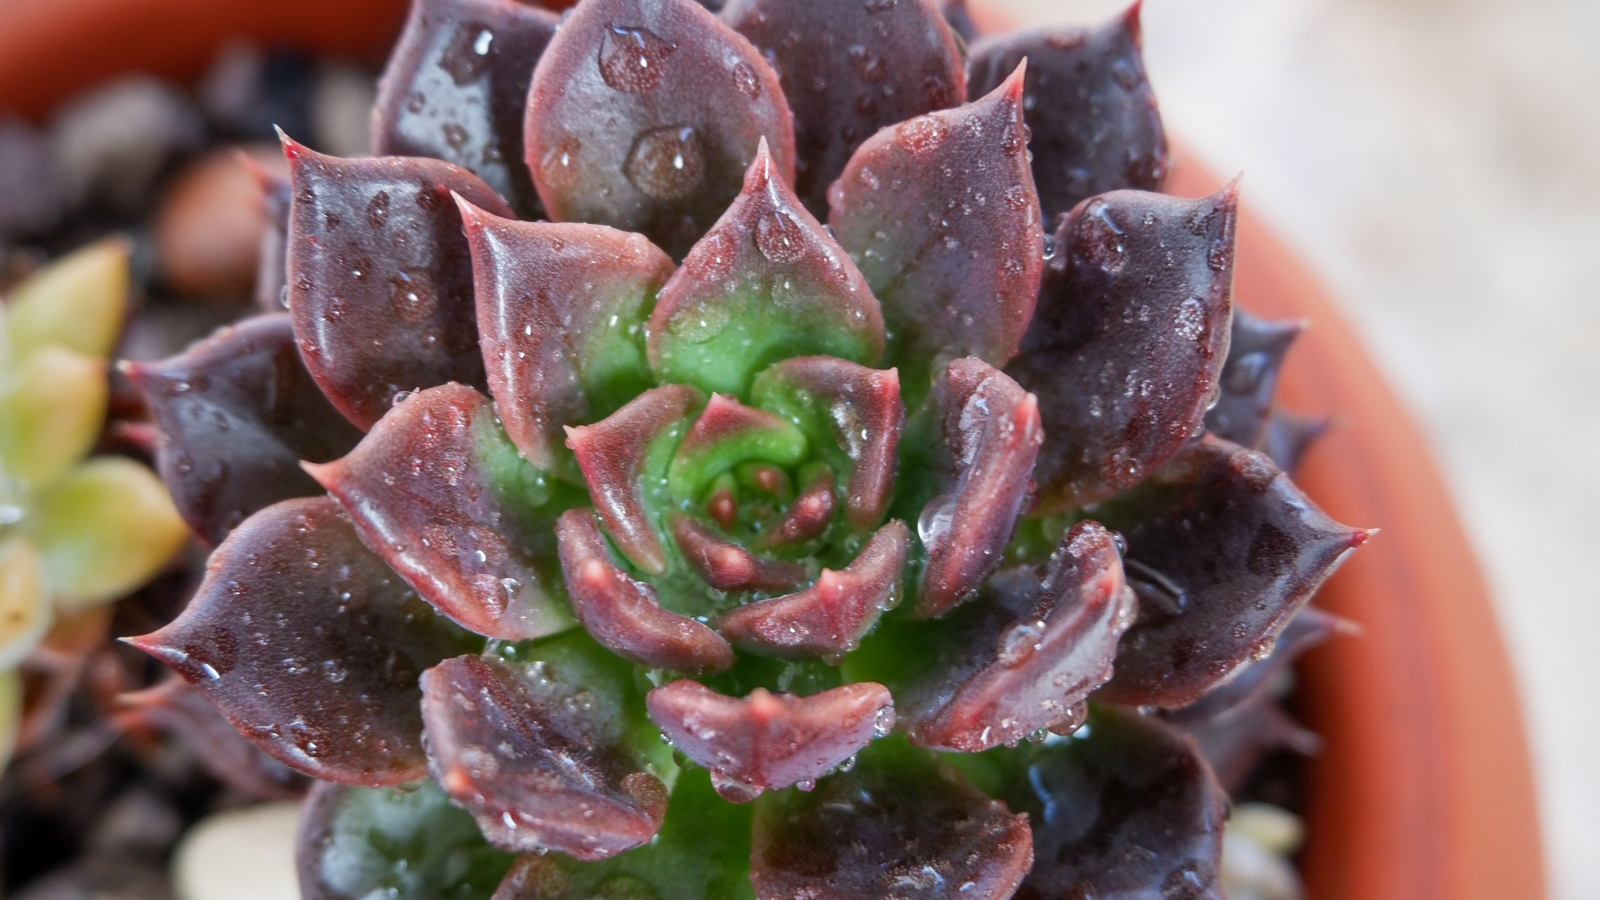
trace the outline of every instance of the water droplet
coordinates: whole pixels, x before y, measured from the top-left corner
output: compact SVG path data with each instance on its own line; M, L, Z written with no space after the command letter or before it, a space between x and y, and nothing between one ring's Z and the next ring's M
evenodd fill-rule
M942 120L932 115L922 115L909 120L898 126L898 137L912 153L921 155L930 153L942 143L946 133L946 128Z
M381 228L386 224L389 214L390 197L387 191L379 191L373 197L367 206L366 215L369 226L375 230Z
M780 264L794 262L804 255L805 249L802 228L791 213L780 210L775 210L760 217L756 225L754 239L759 250L768 260Z
M761 96L762 90L760 79L754 70L747 63L739 62L732 67L731 72L736 89L752 100L757 99Z
M896 718L895 709L891 706L886 706L877 710L874 721L873 730L874 737L881 738L887 736L893 729Z
M1180 303L1177 310L1175 324L1177 334L1186 341L1198 341L1207 333L1206 313L1202 301L1191 296Z
M687 126L667 126L649 130L639 135L628 155L623 167L624 173L630 182L642 192L656 199L673 200L688 196L698 187L704 175L705 157L695 130Z
M465 86L480 79L489 71L493 57L492 50L493 33L484 23L468 21L459 24L439 60L438 67L449 75L457 86Z
M1044 622L1023 622L1014 626L1003 635L1000 646L998 661L1004 668L1014 668L1022 664L1038 650L1042 641L1044 630Z
M613 89L627 93L638 93L648 91L656 87L662 79L666 62L675 50L675 46L645 28L612 25L606 30L599 54L598 63L603 79Z
M847 50L847 56L854 71L861 80L871 83L881 82L888 76L888 68L881 56L872 53L862 44L851 44Z
M448 145L454 149L460 149L467 141L468 135L464 127L454 122L444 124L441 128L442 135Z

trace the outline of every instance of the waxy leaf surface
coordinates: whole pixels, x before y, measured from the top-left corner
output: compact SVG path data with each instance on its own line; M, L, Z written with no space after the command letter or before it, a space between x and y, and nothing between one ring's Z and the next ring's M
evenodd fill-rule
M485 636L516 641L549 635L576 625L566 605L551 526L566 494L577 494L522 459L497 421L492 401L468 386L451 384L423 390L398 403L346 458L308 469L348 513L363 541L438 610L465 627Z
M1292 475L1296 472L1306 452L1316 440L1328 431L1332 424L1329 418L1310 418L1275 408L1268 418L1259 449L1268 455L1281 470Z
M248 797L267 800L297 799L305 794L312 781L274 759L244 737L200 690L180 677L172 676L156 686L117 697L118 711L110 720L118 730L151 729L172 734L180 739L214 778Z
M722 10L722 19L756 46L775 69L794 116L797 193L813 213L821 217L827 213L827 191L858 146L878 130L928 112L958 105L966 101L965 72L955 37L939 12L928 2L863 3L859 0L812 0L806 3L783 0L733 0Z
M751 44L691 0L593 0L579 5L563 23L534 73L525 120L525 155L541 199L552 220L598 223L644 234L675 257L681 257L732 202L763 138L770 142L777 178L793 182L794 151L791 115L776 76Z
M1223 715L1201 720L1179 723L1178 727L1194 741L1224 789L1232 794L1246 784L1266 753L1284 748L1308 757L1316 755L1323 746L1320 737L1294 721L1279 705L1276 698L1266 694L1257 694Z
M438 615L375 555L365 548L335 502L326 497L283 501L250 517L211 556L204 581L183 614L165 629L129 641L172 667L197 687L249 738L286 765L323 780L372 786L400 784L420 777L427 771L421 739L419 673L441 659L471 650L479 642Z
M1289 623L1275 640L1270 656L1247 665L1239 674L1208 692L1193 703L1166 713L1165 718L1169 721L1185 725L1202 722L1229 715L1248 703L1262 698L1270 692L1279 676L1284 674L1298 657L1340 633L1352 633L1360 630L1354 624L1311 606L1305 606Z
M1037 198L1028 166L1022 104L1022 73L1020 69L1001 86L970 104L921 116L877 133L859 147L830 193L830 225L880 301L891 338L890 361L899 367L907 394L917 400L946 361L970 354L1000 367L1015 354L1033 312L1043 261L1043 234Z
M523 117L534 69L556 29L556 14L511 0L416 0L405 28L387 63L374 108L372 147L374 155L427 157L444 160L471 171L530 219L541 211L524 158L522 135Z
M1208 435L1185 449L1137 490L1097 509L1097 518L1127 536L1127 576L1140 598L1140 619L1123 637L1113 680L1100 692L1110 702L1177 708L1192 703L1246 662L1270 654L1274 640L1350 550L1367 540L1368 531L1345 527L1328 518L1263 455Z
M1304 326L1299 322L1278 322L1259 318L1242 309L1235 308L1233 315L1228 353L1219 380L1220 393L1214 406L1205 414L1206 429L1221 438L1246 447L1261 447L1272 410L1272 402L1280 367L1289 348Z
M296 337L308 370L335 406L360 428L369 428L387 411L396 394L456 381L482 387L485 376L475 323L472 262L453 192L491 213L510 217L511 209L478 178L465 170L440 160L396 157L344 160L318 154L286 139L294 196L289 227L288 290Z
M709 526L687 515L675 514L669 518L671 532L685 561L710 587L723 591L781 591L796 587L805 580L806 574L803 564L793 561L763 559L735 543L724 538Z
M804 697L771 693L759 687L743 698L725 696L695 681L681 680L653 689L646 698L650 716L675 748L711 773L712 783L723 798L736 803L750 802L764 791L796 785L809 786L852 757L875 738L888 734L895 720L890 692L881 685L866 683L849 684Z
M1139 483L1194 436L1214 395L1229 341L1236 193L1232 185L1209 198L1186 200L1145 192L1113 192L1080 205L1057 229L1055 254L1046 268L1036 312L1019 356L1005 369L1020 385L1037 394L1047 436L1036 473L1042 510L1059 510L1095 502Z
M1098 28L1055 27L1000 35L974 43L968 57L969 90L976 95L999 85L1025 58L1028 64L1024 105L1031 134L1032 169L1045 219L1070 211L1085 198L1117 189L1160 190L1169 168L1167 141L1141 55L1139 2Z
M669 258L645 238L602 226L510 221L465 205L461 210L473 256L479 330L489 387L509 435L529 460L545 470L560 471L571 466L563 444L563 426L589 423L617 409L650 386L650 374L644 355L642 329L655 295L675 267Z
M299 467L300 461L327 462L353 449L362 434L327 401L307 371L296 348L289 314L266 314L224 328L179 355L160 362L130 365L127 371L144 396L162 433L157 448L158 468L182 517L200 535L215 546L248 516L279 501L322 493L319 485Z
M766 151L759 153L744 177L743 190L686 257L682 266L662 289L650 321L649 362L661 380L691 384L706 390L746 396L752 376L770 364L796 355L823 354L870 365L877 361L884 349L884 323L877 301L848 255L801 204Z
M864 900L887 897L921 900L1002 900L1011 896L1033 862L1027 816L1009 814L1004 804L980 793L960 773L932 756L894 741L878 741L864 753L855 769L822 780L812 792L771 794L758 801L753 825L752 878L760 900Z

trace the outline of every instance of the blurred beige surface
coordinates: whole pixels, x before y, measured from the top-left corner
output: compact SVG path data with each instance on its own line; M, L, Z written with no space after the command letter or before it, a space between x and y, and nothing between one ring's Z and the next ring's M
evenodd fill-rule
M1600 580L1583 572L1600 549L1600 199L1600 3L1595 0L1147 0L1146 58L1169 127L1220 175L1243 171L1243 200L1274 224L1323 277L1428 435L1487 571L1524 697L1541 795L1552 900L1600 898ZM992 0L1019 21L1088 22L1107 16L1123 5L1115 0Z

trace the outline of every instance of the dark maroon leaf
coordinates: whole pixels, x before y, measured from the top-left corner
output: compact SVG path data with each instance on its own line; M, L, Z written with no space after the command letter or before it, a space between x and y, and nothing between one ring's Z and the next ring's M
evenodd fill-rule
M1058 227L1055 253L1045 271L1036 312L1019 356L1006 369L1023 387L1037 393L1047 438L1035 477L1040 487L1039 506L1044 512L1082 506L1136 485L1191 440L1214 396L1228 346L1237 187L1231 185L1208 199L1186 200L1145 192L1112 192L1081 205Z
M1290 718L1270 695L1262 693L1255 696L1220 716L1177 725L1195 741L1225 791L1233 792L1244 786L1267 752L1286 748L1305 756L1314 756L1322 749L1320 738Z
M1341 526L1322 513L1265 456L1208 435L1183 450L1139 488L1095 510L1101 521L1127 535L1127 578L1140 597L1140 619L1122 638L1115 675L1099 696L1110 702L1177 708L1192 703L1252 659L1265 658L1283 630L1350 550L1364 542L1370 532Z
M1035 843L1035 865L1015 896L1021 900L1052 898L1127 898L1131 900L1223 900L1218 875L1227 798L1193 742L1160 722L1126 710L1098 706L1077 738L1044 747L1004 794L1008 803L1028 811Z
M1260 449L1269 456L1280 469L1292 475L1296 472L1305 453L1313 443L1331 428L1331 421L1326 418L1309 418L1281 410L1274 410L1268 418Z
M1354 633L1360 631L1353 623L1310 606L1305 606L1289 623L1275 641L1270 656L1249 664L1232 679L1214 688L1193 703L1165 714L1167 720L1185 726L1224 716L1245 704L1266 695L1297 657L1339 633Z
M750 802L766 790L798 785L806 791L873 740L889 733L895 721L891 695L884 686L868 683L849 684L804 697L771 693L759 687L743 698L728 697L694 681L680 680L652 690L646 698L650 716L675 747L695 763L711 771L712 783L723 798L736 803Z
M251 514L281 500L321 493L319 485L299 468L300 460L322 462L346 454L362 436L324 397L301 362L288 314L267 314L226 327L177 356L160 362L127 364L123 369L142 392L162 432L157 447L157 465L178 509L190 527L214 545Z
M508 433L531 462L548 471L571 466L563 447L563 426L588 423L618 408L651 385L643 350L642 326L654 297L675 268L670 258L644 238L601 226L515 222L463 205L462 214L473 256L480 333L489 386Z
M1112 536L1096 522L1082 521L1071 529L1047 564L1036 569L1021 568L1000 573L991 580L987 595L933 626L937 633L921 642L929 660L919 675L903 686L893 683L901 710L901 725L914 744L943 750L975 753L1002 744L1013 745L1046 729L1070 731L1082 722L1089 693L1110 679L1119 636L1134 622L1137 604L1123 577L1121 562Z
M1024 103L1039 199L1047 219L1070 210L1085 198L1117 189L1160 190L1169 168L1167 143L1154 95L1146 76L1141 49L1140 2L1135 2L1127 11L1098 28L1052 27L997 36L973 43L967 61L971 92L986 92L1004 80L1024 58L1028 64Z
M874 135L857 150L830 193L830 225L880 301L891 337L891 361L901 367L902 382L913 398L921 398L930 379L949 359L971 355L1000 367L1015 354L1032 315L1043 262L1043 235L1038 202L1028 165L1022 101L1022 67L1006 82L973 103L915 118Z
M127 641L171 666L215 703L239 731L284 764L319 779L371 786L398 784L420 778L427 770L421 742L419 672L443 658L472 650L477 641L438 615L362 543L332 498L285 500L250 517L212 554L203 583L179 619L159 631Z
M294 191L289 232L288 264L289 300L297 340L308 369L334 405L359 427L369 428L387 411L395 394L456 381L483 387L484 376L475 323L471 257L452 192L497 215L512 215L507 204L470 172L439 160L395 157L347 160L322 155L284 138Z
M670 385L647 391L597 424L568 428L568 446L575 452L596 510L619 549L635 565L649 573L659 575L666 571L666 555L646 507L643 480L650 449L659 442L669 441L675 444L686 418L704 401L698 390L684 385Z
M790 589L805 581L805 567L799 562L766 560L723 538L708 526L686 515L674 513L668 521L679 549L688 565L711 587L724 591L766 591Z
M534 219L541 210L524 159L522 135L523 118L534 68L556 29L557 15L513 0L415 0L406 27L388 60L374 107L372 145L374 155L429 157L444 160L472 171L501 196L510 199L523 215Z
M581 860L602 859L647 842L659 829L668 801L667 787L631 753L621 722L623 701L585 682L585 667L566 660L532 662L521 670L497 659L467 655L444 661L423 675L423 710L430 761L435 777L455 801L471 811L491 843L519 852L559 851Z
M875 370L833 357L816 356L787 359L770 367L758 376L751 391L755 404L797 421L819 451L837 470L850 472L845 499L845 520L852 529L862 533L876 526L885 515L893 489L897 450L905 418L897 370Z
M261 309L270 312L280 312L288 308L286 272L287 235L289 213L292 201L292 191L287 178L269 172L251 156L241 153L238 157L252 172L260 184L267 224L262 230L254 298Z
M468 386L452 384L426 389L398 403L349 455L335 462L306 468L347 511L363 541L439 611L478 634L506 640L526 640L562 631L575 625L565 602L551 526L556 510L543 510L561 488L519 456L498 422L492 401Z
M791 114L776 77L749 42L690 0L588 0L565 19L535 71L525 119L526 158L543 204L553 220L600 223L644 234L679 259L737 196L744 173L755 159L759 140L768 139L780 179L793 182L794 150Z
M723 19L757 47L776 71L794 116L797 192L814 215L827 213L827 191L857 147L881 128L932 111L966 102L965 73L955 37L939 12L926 2L863 2L859 0L730 0L722 13Z
M561 562L573 608L580 623L599 643L626 659L650 666L695 674L707 674L727 669L733 663L733 651L728 642L705 624L663 609L653 588L631 578L616 565L591 510L575 509L562 515L556 526Z
M762 655L801 659L822 658L836 664L845 653L853 650L885 610L893 607L900 599L900 579L910 544L909 530L900 521L891 521L878 530L852 563L840 572L824 569L813 585L797 593L743 605L719 617L714 624L719 632L740 647Z
M873 743L854 770L825 779L811 793L787 792L765 796L757 805L754 822L751 879L760 900L863 900L892 897L908 900L1004 900L1012 895L1034 861L1027 816L1008 812L1005 805L980 793L946 762L894 740Z
M1208 430L1219 437L1247 447L1258 447L1262 442L1270 415L1279 369L1290 346L1304 327L1301 322L1281 322L1262 319L1236 307L1233 316L1229 348L1219 381L1220 393L1214 406L1206 413L1205 423Z
M763 149L748 170L740 193L660 292L650 321L649 362L661 381L689 383L706 390L746 396L753 376L768 364L796 356L821 353L866 364L875 363L884 350L883 316L866 282L848 256L799 201Z
M195 754L208 773L233 789L253 798L267 800L293 799L303 795L312 782L303 775L288 768L245 739L201 692L182 678L170 675L167 680L153 687L117 698L121 708L111 720L119 730L149 728L175 735Z
M961 38L964 44L970 44L976 39L978 32L972 20L965 0L941 0L939 5L942 14L952 31Z
M1000 563L1032 485L1030 478L1043 441L1037 400L1004 374L978 359L965 358L952 361L935 387L935 402L942 428L945 469L943 491L922 509L917 530L929 556L920 586L916 615L935 618L969 597Z

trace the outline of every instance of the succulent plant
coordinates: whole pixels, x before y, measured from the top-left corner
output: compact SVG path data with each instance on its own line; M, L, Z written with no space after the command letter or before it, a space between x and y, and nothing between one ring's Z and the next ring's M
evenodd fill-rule
M40 642L60 615L71 616L119 598L155 576L187 540L188 533L160 480L141 463L117 455L86 459L104 428L108 399L106 364L122 326L129 284L127 242L112 238L63 257L15 287L0 309L0 767L11 756L23 710L21 684L16 668Z
M331 159L284 137L291 172L284 281L288 310L231 326L175 359L132 368L164 433L159 465L189 525L217 545L195 599L176 623L133 641L195 683L250 740L318 780L299 848L305 897L700 898L1214 896L1225 794L1195 744L1162 713L1209 703L1185 728L1262 696L1248 679L1323 580L1367 534L1326 518L1262 451L1286 327L1234 315L1231 288L1237 189L1194 201L1160 194L1168 153L1139 52L1137 7L1100 28L1031 32L965 44L928 0L732 0L717 15L687 0L584 0L564 16L502 0L418 0L379 91L374 158Z

